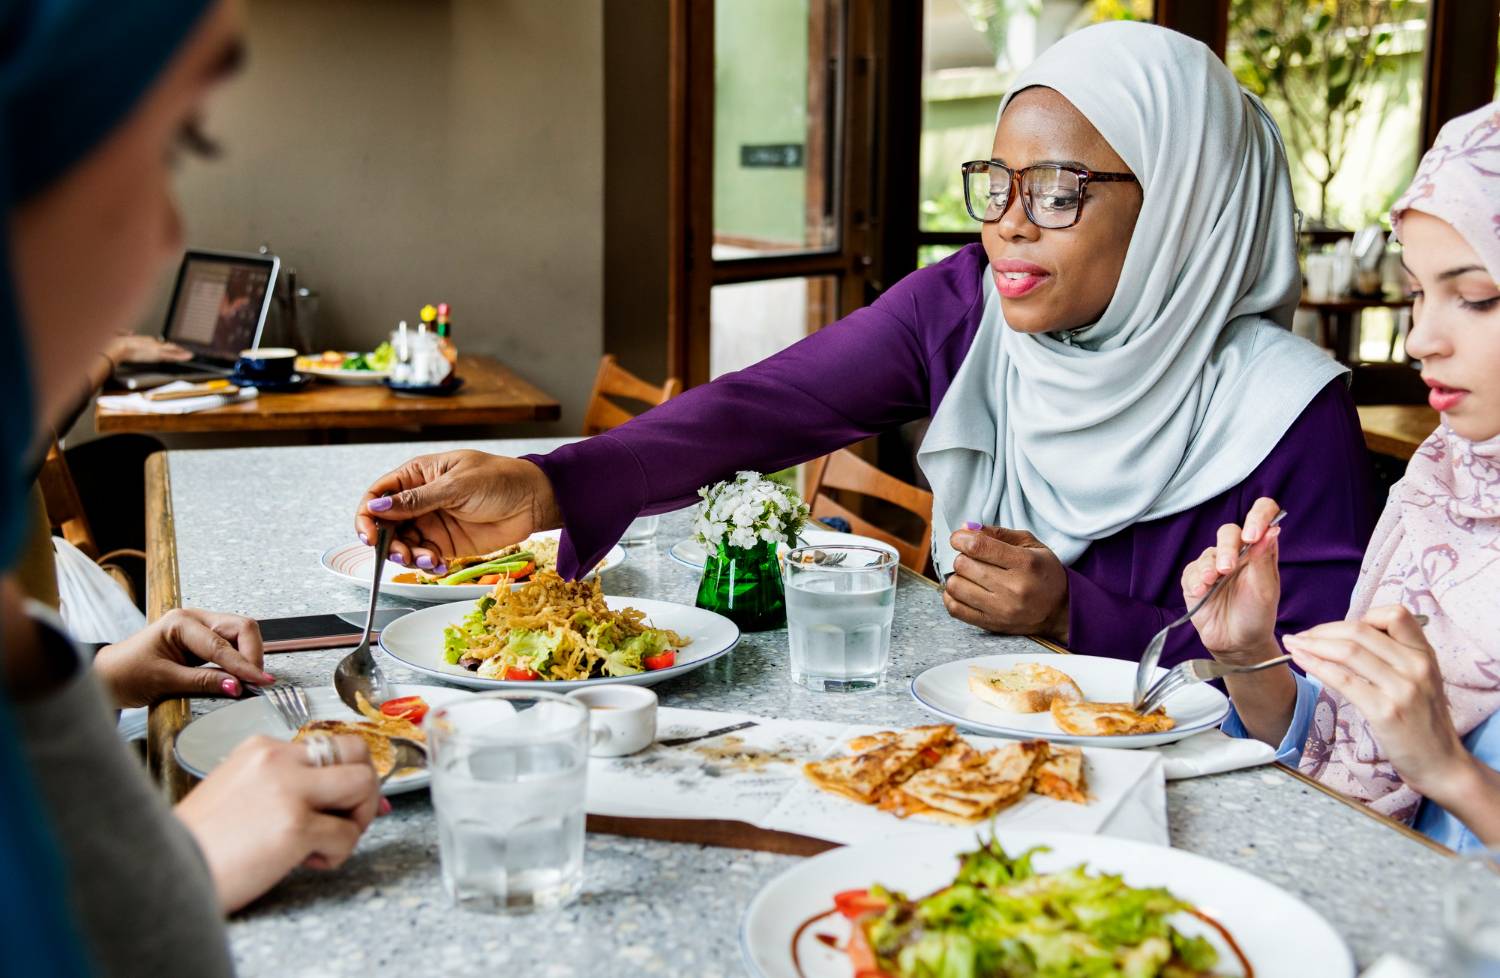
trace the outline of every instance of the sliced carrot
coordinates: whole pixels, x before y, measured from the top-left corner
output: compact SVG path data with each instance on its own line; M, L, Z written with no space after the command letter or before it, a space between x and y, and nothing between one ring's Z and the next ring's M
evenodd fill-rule
M499 583L503 576L499 574L488 574L480 577L476 583L482 585L493 585Z

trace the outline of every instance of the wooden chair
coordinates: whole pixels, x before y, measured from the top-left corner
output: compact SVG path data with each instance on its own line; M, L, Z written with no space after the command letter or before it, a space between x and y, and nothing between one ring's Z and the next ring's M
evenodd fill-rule
M661 387L651 385L618 365L616 357L607 353L601 359L591 396L585 413L582 434L591 436L618 426L631 419L634 415L608 398L622 398L643 403L651 407L664 403L682 391L682 384L678 378L669 377Z
M811 515L815 519L836 515L848 521L854 532L881 540L896 548L902 565L921 574L928 560L932 528L932 494L883 472L848 449L843 449L809 463L808 481L812 488L809 494ZM922 529L918 540L911 542L902 539L851 511L824 491L829 489L844 490L879 499L911 512L920 519Z
M130 575L115 562L126 557L145 561L145 553L135 549L118 549L105 554L100 554L76 485L56 439L50 445L37 479L49 523L54 533L61 536L97 563L116 580L131 598L135 599L135 588Z

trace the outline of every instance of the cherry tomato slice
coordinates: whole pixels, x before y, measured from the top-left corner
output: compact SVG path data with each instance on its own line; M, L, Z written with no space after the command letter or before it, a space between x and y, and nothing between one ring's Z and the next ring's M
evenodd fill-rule
M856 978L890 978L881 968L873 950L869 943L865 928L856 920L852 926L850 938L846 950Z
M676 650L667 650L657 655L643 657L644 668L648 671L653 671L673 667L676 661Z
M845 917L852 920L870 913L882 912L886 906L884 902L873 897L867 889L855 889L835 893L834 900L836 909Z
M540 678L538 672L531 669L509 666L505 668L504 679L512 681L534 681Z
M406 719L414 724L420 724L430 707L421 696L408 696L388 700L381 704L380 711L383 715L393 717Z

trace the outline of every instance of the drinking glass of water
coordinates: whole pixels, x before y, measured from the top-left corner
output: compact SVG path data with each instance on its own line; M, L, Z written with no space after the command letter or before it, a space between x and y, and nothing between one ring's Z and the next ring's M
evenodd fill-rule
M1443 973L1450 978L1497 978L1500 974L1500 849L1489 849L1468 855L1456 862L1444 893L1443 926L1447 951L1447 966Z
M877 548L852 545L805 547L788 552L785 559L786 607L790 646L790 669L793 682L819 692L848 692L875 689L883 683L888 665L898 566L896 555Z
M490 912L515 913L564 906L578 894L582 880L585 821L585 790L589 737L589 711L584 703L558 694L527 690L479 694L434 708L426 723L430 748L431 794L438 825L442 876L445 888L459 907Z
M628 526L621 540L625 546L637 546L651 543L657 535L661 518L660 515L639 516Z

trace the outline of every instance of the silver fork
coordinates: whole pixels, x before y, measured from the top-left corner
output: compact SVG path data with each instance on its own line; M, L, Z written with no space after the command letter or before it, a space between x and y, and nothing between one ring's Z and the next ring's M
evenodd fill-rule
M1164 649L1165 641L1170 630L1188 621L1215 596L1220 589L1240 571L1244 564L1240 562L1254 544L1247 543L1239 550L1235 568L1228 574L1220 577L1202 598L1178 619L1169 623L1156 633L1142 654L1137 671L1134 688L1134 703L1137 710L1142 712L1141 707L1145 700L1150 678ZM1276 515L1266 527L1267 531L1282 522L1287 512L1283 510Z
M285 682L277 682L268 686L258 686L244 683L246 689L265 698L271 704L287 727L294 733L310 722L310 704L305 691L301 688Z
M1291 661L1292 655L1283 655L1253 665L1245 666L1223 664L1211 659L1193 659L1178 664L1150 687L1136 711L1144 714L1150 713L1176 692L1187 686L1228 676L1255 672ZM1420 627L1425 627L1430 620L1426 614L1417 614L1412 617Z
M1293 658L1287 654L1247 666L1224 664L1211 659L1193 659L1179 663L1153 684L1136 710L1142 714L1148 714L1159 706L1169 697L1184 688L1203 682L1222 678L1226 676L1256 672L1288 662Z

